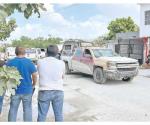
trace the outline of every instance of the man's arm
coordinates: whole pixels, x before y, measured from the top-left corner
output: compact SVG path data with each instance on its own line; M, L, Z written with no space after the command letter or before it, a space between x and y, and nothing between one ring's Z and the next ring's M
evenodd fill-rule
M32 78L33 84L31 85L35 86L37 82L37 72L33 73L32 74Z
M64 79L65 75L65 63L63 61L63 70L62 79Z

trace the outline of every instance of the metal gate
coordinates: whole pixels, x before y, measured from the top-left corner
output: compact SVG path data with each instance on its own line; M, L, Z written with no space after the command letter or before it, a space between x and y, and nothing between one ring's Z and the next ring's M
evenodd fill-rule
M121 56L133 58L138 60L141 65L143 63L144 47L144 43L142 38L138 38L136 39L122 39L118 40L118 44L116 44L115 49L115 51L121 55Z

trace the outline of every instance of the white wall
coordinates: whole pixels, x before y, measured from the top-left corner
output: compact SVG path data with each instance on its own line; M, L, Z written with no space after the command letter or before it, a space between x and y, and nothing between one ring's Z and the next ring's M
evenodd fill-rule
M140 4L140 37L141 37L149 36L150 38L150 25L145 25L145 11L150 10L150 4Z

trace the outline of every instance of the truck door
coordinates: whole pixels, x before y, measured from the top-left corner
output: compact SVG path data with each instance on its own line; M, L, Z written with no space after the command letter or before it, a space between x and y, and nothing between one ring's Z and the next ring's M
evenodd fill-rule
M92 67L93 69L93 59L91 53L89 49L85 49L83 53L83 55L81 59L80 60L80 65L82 68L82 72L88 74L93 74L92 70L93 72Z
M71 60L71 65L73 70L80 71L81 67L80 62L80 60L83 54L82 49L78 48L75 50L75 52Z

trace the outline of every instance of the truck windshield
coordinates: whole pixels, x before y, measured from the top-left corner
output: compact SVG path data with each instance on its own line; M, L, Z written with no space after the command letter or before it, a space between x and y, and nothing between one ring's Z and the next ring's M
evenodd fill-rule
M93 52L96 58L101 57L107 57L120 56L115 53L110 49L93 49Z

